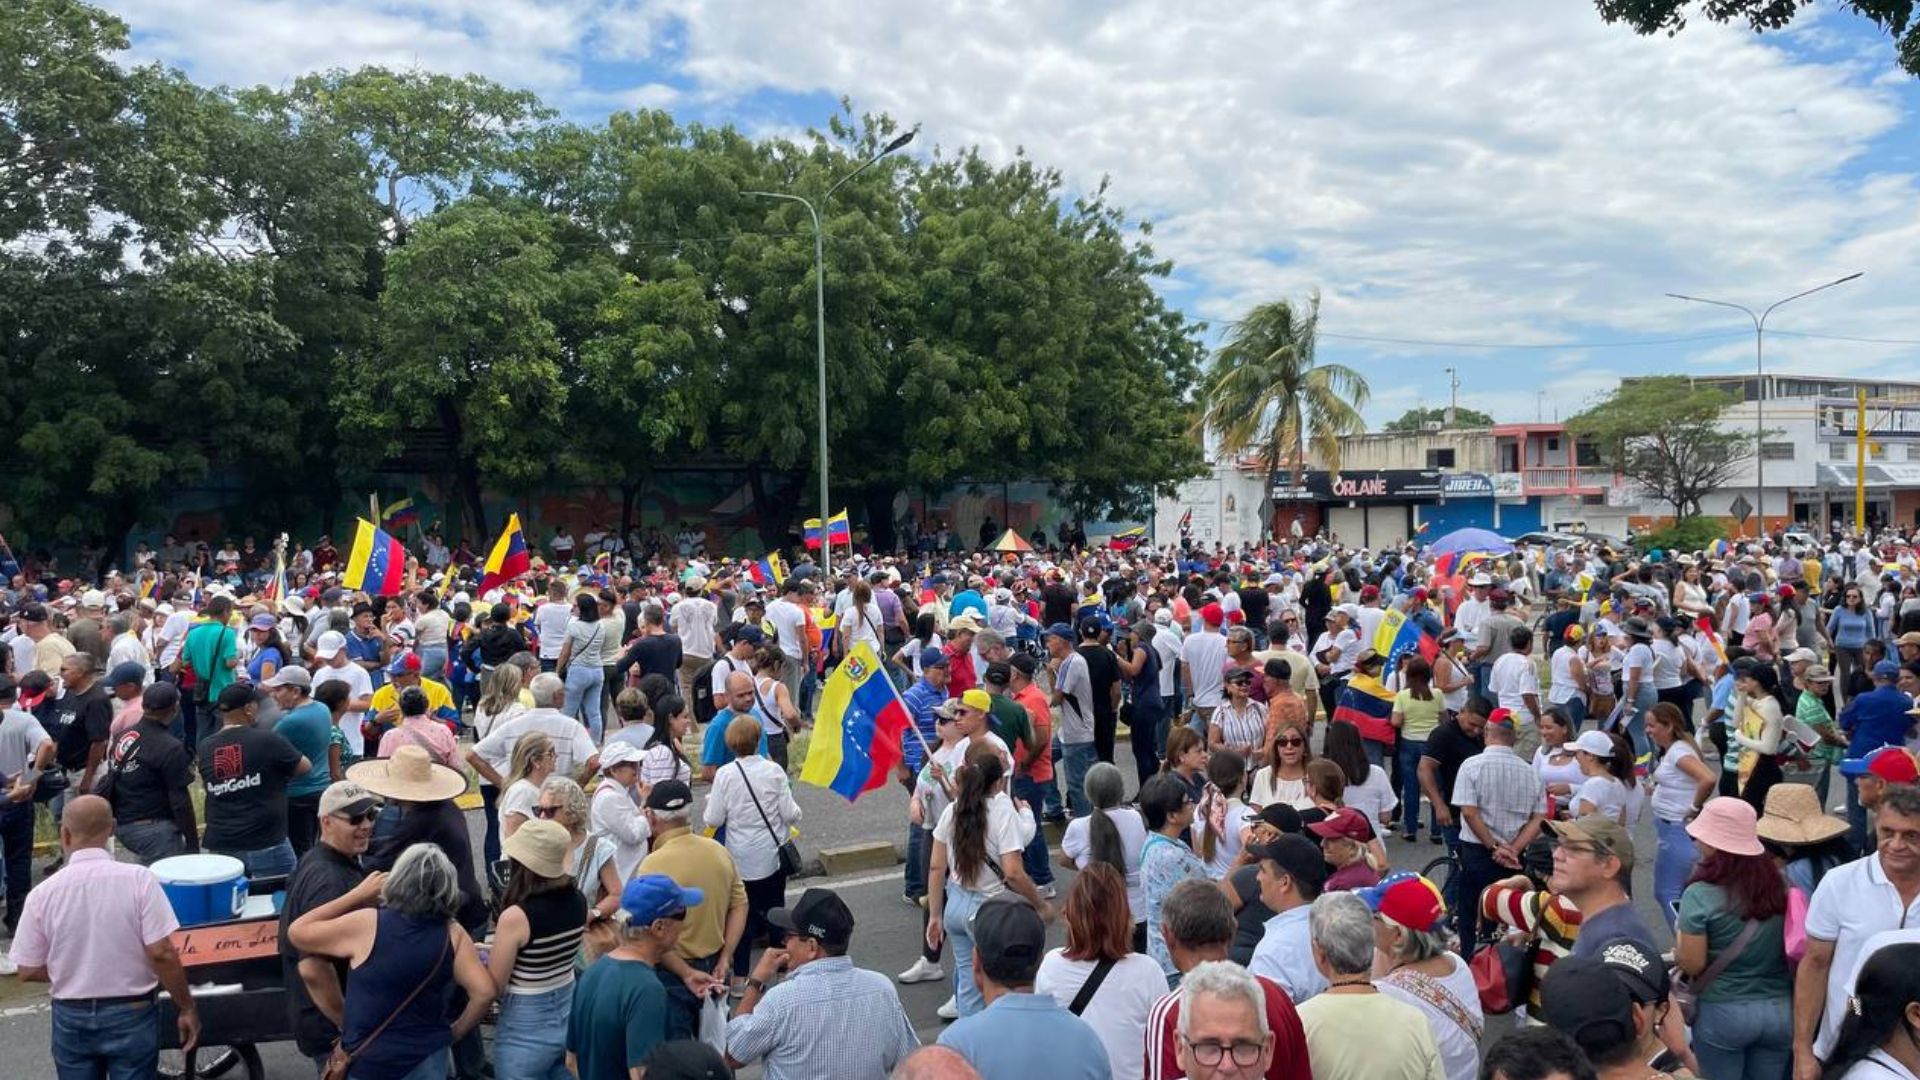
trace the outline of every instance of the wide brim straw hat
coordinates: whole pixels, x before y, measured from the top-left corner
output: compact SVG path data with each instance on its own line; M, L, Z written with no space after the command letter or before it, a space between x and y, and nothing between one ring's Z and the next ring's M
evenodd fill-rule
M410 745L399 747L390 758L360 762L347 769L347 778L383 798L409 802L447 801L465 792L468 783L461 773L432 761L425 748Z
M1782 844L1807 845L1821 843L1844 834L1849 829L1847 822L1824 811L1813 787L1805 784L1779 783L1770 789L1766 798L1764 812L1756 822L1756 832L1762 839Z

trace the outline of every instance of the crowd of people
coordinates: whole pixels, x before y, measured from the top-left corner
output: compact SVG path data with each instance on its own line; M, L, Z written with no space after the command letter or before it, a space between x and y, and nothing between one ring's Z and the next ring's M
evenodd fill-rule
M255 882L284 880L279 937L294 1040L320 1074L372 1079L712 1076L754 1062L770 1077L989 1076L1162 1077L1475 1078L1702 1076L1717 1080L1920 1075L1920 992L1906 916L1920 896L1920 566L1901 537L1734 540L1697 552L1617 551L1597 542L1489 553L1351 549L1328 537L1209 551L1193 546L852 555L827 574L803 555L783 578L693 549L652 561L592 558L559 531L530 576L484 595L441 544L401 596L366 596L342 585L324 539L282 597L256 559L185 561L150 552L133 572L55 580L14 565L0 593L0 829L12 973L52 983L52 1054L62 1077L151 1064L161 1042L153 1002L164 991L190 1044L201 1018L171 942L177 924L147 865L193 851L231 856ZM893 977L854 965L855 912L833 888L788 889L803 867L793 773L825 680L858 647L881 659L910 718L894 780L905 795L903 900L921 911L917 959ZM945 983L937 1044L924 1047L895 986ZM35 868L39 822L58 833L60 853ZM1637 862L1657 915L1633 901Z

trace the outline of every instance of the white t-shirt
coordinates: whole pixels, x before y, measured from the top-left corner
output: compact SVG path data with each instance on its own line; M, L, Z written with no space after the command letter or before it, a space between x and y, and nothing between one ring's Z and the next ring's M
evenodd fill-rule
M1684 821L1693 810L1697 786L1695 781L1679 768L1679 763L1688 757L1700 757L1685 741L1676 740L1662 756L1652 775L1654 789L1651 798L1652 807L1657 818L1668 821Z
M500 796L496 806L497 818L502 836L506 836L506 823L510 814L518 814L530 822L535 816L534 811L538 804L540 787L523 778L510 784Z
M1588 813L1604 813L1625 824L1629 821L1630 793L1625 784L1610 775L1603 774L1589 777L1577 788L1573 800L1574 812L1576 816Z
M451 624L451 617L443 610L437 608L418 617L414 624L417 644L421 647L446 647L448 643L448 635Z
M1621 667L1622 675L1622 692L1626 693L1626 688L1636 672L1645 685L1652 685L1654 661L1653 651L1648 643L1635 641L1625 652Z
M557 750L556 775L574 776L597 751L584 725L572 717L550 708L535 708L511 719L497 723L487 735L474 745L473 750L497 771L504 773L508 770L515 745L523 734L534 730L547 735Z
M1834 868L1823 877L1810 900L1805 925L1807 937L1834 943L1821 1028L1813 1046L1816 1057L1831 1055L1867 946L1878 934L1920 924L1920 900L1903 909L1897 887L1887 878L1877 853Z
M1137 809L1125 806L1112 808L1108 813L1119 834L1125 862L1128 900L1134 923L1144 921L1146 907L1140 879L1140 858L1148 834L1143 820ZM1062 836L1061 851L1075 861L1077 867L1084 870L1092 860L1090 829L1092 817L1076 817L1069 822Z
M1080 1015L1099 1037L1108 1054L1113 1080L1139 1080L1143 1075L1147 1019L1156 1002L1166 994L1167 978L1157 962L1145 954L1131 953L1114 964ZM1098 963L1094 960L1066 960L1063 949L1053 949L1044 957L1035 980L1034 993L1049 995L1064 1009L1071 1004ZM1046 1071L1036 1062L1036 1074Z
M1178 690L1175 664L1179 661L1181 652L1181 640L1170 625L1158 628L1152 644L1159 660L1159 690L1163 697L1171 698Z
M1385 770L1380 765L1370 765L1366 780L1358 785L1350 785L1345 788L1342 798L1344 804L1364 813L1370 825L1379 833L1383 828L1382 818L1399 806L1399 799Z
M987 803L986 849L988 857L997 864L1002 855L1020 853L1032 839L1035 827L1032 814L1017 811L1007 793L1001 792L992 796ZM973 881L962 881L953 858L954 814L955 806L950 804L942 812L933 832L934 839L946 845L949 853L949 880L980 894L983 899L1007 891L1002 875L983 865L978 869Z
M1678 688L1682 682L1682 671L1686 658L1686 652L1682 644L1664 639L1658 639L1651 644L1650 649L1653 659L1651 670L1652 684L1656 690L1669 690Z
M1536 719L1528 709L1523 695L1530 693L1538 695L1539 689L1537 674L1530 655L1518 653L1507 653L1495 661L1488 675L1488 687L1496 696L1498 706L1514 711L1517 723L1524 724L1533 723Z
M1224 635L1213 631L1202 630L1188 635L1180 645L1180 658L1190 673L1192 688L1192 705L1204 708L1216 707L1221 703L1224 668L1228 658Z
M1257 812L1239 798L1228 800L1224 816L1223 831L1215 840L1212 860L1208 864L1208 875L1215 880L1226 877L1232 870L1242 848L1241 833L1257 821ZM1206 821L1196 818L1194 825L1196 854L1200 847L1200 834L1206 831Z
M1480 1050L1477 1040L1453 1017L1452 1012L1432 1006L1420 994L1397 983L1390 976L1374 983L1381 994L1397 998L1417 1008L1428 1020L1447 1080L1475 1080L1479 1072ZM1439 978L1425 976L1439 984L1472 1019L1485 1024L1472 972L1465 961L1450 953L1443 953L1451 962L1452 972Z
M560 653L568 625L573 617L573 606L561 601L549 601L539 605L535 610L533 620L539 640L539 658L546 660L556 660Z
M704 597L688 597L674 604L669 615L672 630L679 636L684 656L711 659L715 654L714 647L718 609L714 602Z
M169 667L179 655L186 635L191 626L192 616L183 609L168 616L159 634L165 643L157 662L162 667ZM16 664L15 670L23 672L32 666L30 661L25 664ZM319 681L316 674L315 686Z
M785 655L796 660L804 658L806 637L805 628L805 611L798 605L783 598L768 604L765 612L766 620L774 629L778 646Z
M1583 688L1573 679L1572 664L1578 656L1578 652L1574 646L1564 645L1554 651L1550 659L1550 685L1546 700L1552 704L1563 704L1582 695Z
M340 681L349 686L349 700L370 696L373 692L369 673L356 662L350 661L342 667L322 666L311 675L314 690L329 682ZM342 714L339 724L346 747L356 756L365 756L364 739L361 732L364 711L348 710Z

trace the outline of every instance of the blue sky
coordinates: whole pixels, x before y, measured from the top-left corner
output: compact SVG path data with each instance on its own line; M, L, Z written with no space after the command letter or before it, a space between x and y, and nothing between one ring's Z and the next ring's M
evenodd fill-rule
M841 98L923 128L911 152L976 143L1000 160L1022 148L1084 188L1111 177L1111 199L1155 223L1155 245L1179 265L1164 291L1172 303L1218 329L1256 301L1320 290L1324 300L1322 357L1360 368L1374 384L1373 422L1447 399L1447 366L1460 370L1462 401L1510 421L1571 414L1626 373L1743 370L1753 358L1740 314L1665 299L1670 290L1760 305L1860 269L1866 278L1777 312L1771 330L1920 340L1920 87L1894 67L1890 42L1863 20L1817 6L1787 32L1765 36L1699 22L1679 37L1643 39L1602 22L1586 0L1291 0L1284 4L1189 0L859 3L836 0L124 0L107 4L134 27L133 60L162 59L208 82L283 84L311 69L372 63L481 74L534 90L579 121L641 106L760 133L799 133L824 121ZM1905 375L1920 348L1781 336L1768 340L1769 369ZM1728 337L1621 348L1455 348L1358 341L1331 335L1498 344L1596 344L1688 338L1723 331Z

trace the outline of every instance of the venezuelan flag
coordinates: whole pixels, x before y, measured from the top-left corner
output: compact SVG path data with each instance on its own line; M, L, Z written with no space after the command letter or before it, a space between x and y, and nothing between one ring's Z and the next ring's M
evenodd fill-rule
M482 594L511 581L531 570L531 559L517 513L510 515L502 533L491 550L483 568L483 576L475 592Z
M1382 671L1389 674L1396 670L1401 658L1410 653L1417 653L1431 662L1438 652L1438 641L1417 622L1398 610L1388 610L1385 615L1370 647L1385 658Z
M891 771L903 758L902 741L910 725L907 710L878 658L867 643L856 644L826 682L817 709L808 755L799 778L804 782L829 788L851 801L887 783Z
M803 545L811 551L820 548L822 542L821 537L822 531L820 518L808 518L803 524Z
M1395 731L1390 723L1395 695L1386 689L1379 679L1360 673L1355 673L1341 692L1332 716L1332 720L1352 723L1357 727L1363 739L1391 746L1395 743Z
M1123 552L1130 550L1145 540L1147 531L1145 526L1136 526L1116 534L1109 538L1108 545L1112 550Z
M827 524L827 530L829 542L834 543L851 543L850 527L847 510L843 510L829 518Z
M749 573L756 584L766 588L777 588L784 584L786 573L784 563L776 552L770 552L763 558L749 567Z
M361 590L376 596L397 596L404 590L406 555L400 541L368 521L359 518L355 539L347 559L341 582L349 590Z
M418 523L420 517L418 507L414 500L409 496L389 505L381 513L381 525L388 529L396 529Z

